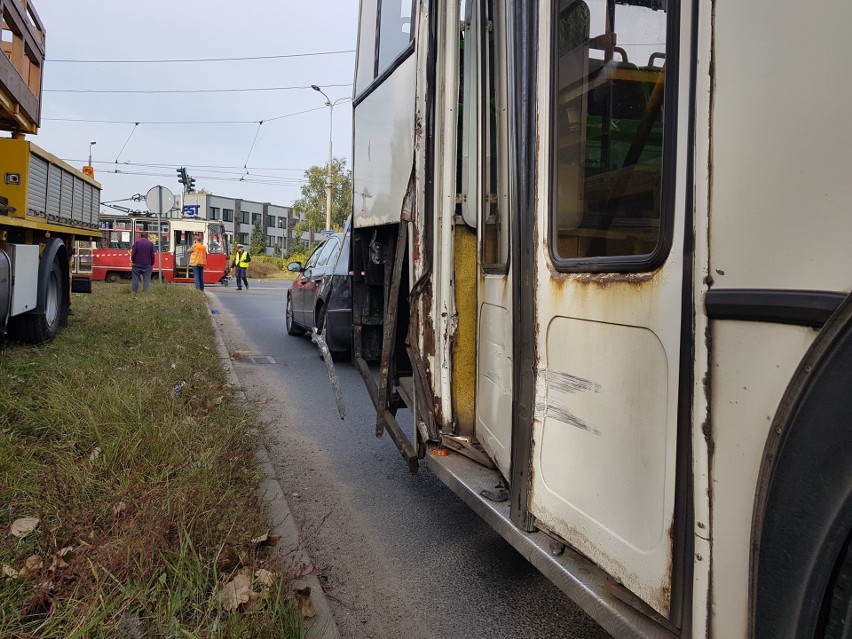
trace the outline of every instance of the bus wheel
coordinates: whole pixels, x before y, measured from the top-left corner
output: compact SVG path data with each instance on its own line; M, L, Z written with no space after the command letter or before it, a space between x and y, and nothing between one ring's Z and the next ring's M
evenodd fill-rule
M32 344L39 344L53 339L59 331L63 314L62 301L63 274L58 257L54 260L48 275L45 288L38 291L38 298L39 302L35 310L15 317L10 320L9 326L11 335L21 341Z
M115 272L109 272L106 276L106 281L110 283L116 283L120 281L121 280L121 276L119 273Z
M827 605L828 611L825 634L825 639L852 639L852 544L847 543L847 547L840 560L840 565L834 583L827 596Z

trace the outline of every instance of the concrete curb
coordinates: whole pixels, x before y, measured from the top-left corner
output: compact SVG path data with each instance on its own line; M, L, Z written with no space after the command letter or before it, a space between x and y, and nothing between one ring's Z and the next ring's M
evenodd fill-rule
M288 559L293 566L313 565L307 553L300 545L300 535L283 490L277 479L267 448L261 447L255 450L255 455L264 475L259 490L261 498L269 503L269 510L272 523L271 533L281 536L278 547L282 549L292 549L288 554ZM311 619L305 619L305 639L339 639L340 635L329 604L321 585L316 575L311 574L296 581L293 587L300 588L309 587L311 599L317 614ZM217 350L228 384L235 388L239 399L248 404L245 394L240 388L240 383L215 318L211 311L210 318L216 337ZM209 297L207 305L209 311Z

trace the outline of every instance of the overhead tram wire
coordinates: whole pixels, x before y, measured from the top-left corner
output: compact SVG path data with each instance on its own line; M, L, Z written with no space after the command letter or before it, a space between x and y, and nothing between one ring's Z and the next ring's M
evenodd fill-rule
M66 118L53 118L43 117L42 121L52 121L107 124L129 124L136 125L140 124L151 125L198 125L221 124L238 124L243 125L247 124L256 125L259 120L205 121L131 121L105 120L84 119ZM272 117L263 119L266 123L325 109L325 105L297 112Z
M198 175L197 178L206 180L228 182L244 182L258 184L263 184L272 186L291 187L299 186L303 181L291 178L256 179L250 176L249 178L241 177L226 177L202 175ZM113 170L104 170L102 173L121 175L153 177L161 177L166 178L174 176L170 173L166 173L126 171L115 169Z
M198 63L213 62L236 61L250 61L293 58L345 54L354 53L356 50L334 50L328 51L311 52L265 56L228 57L218 58L174 59L129 59L125 60L109 59L98 60L72 59L55 59L49 58L45 61L52 63L88 63L111 64L164 63Z
M163 168L170 169L176 166L185 166L186 168L203 169L238 169L237 174L241 173L244 167L240 166L222 165L200 165L186 162L176 163L149 163L125 161L121 165L155 168ZM303 173L303 168L260 167L259 167L253 167L254 170L273 171L287 171ZM101 161L93 160L94 164L100 163L109 164L113 163L106 160ZM65 161L72 162L78 162L84 160L70 160L66 159Z
M169 89L161 90L137 89L43 89L43 92L65 93L78 94L198 94L221 93L234 93L280 91L306 89L310 88L310 86L294 85L296 86L270 87L245 88L211 89ZM351 83L338 83L334 84L323 85L325 86L336 87L352 87Z
M121 155L125 149L131 138L138 127L140 122L136 122L133 127L130 133L124 143L115 159L115 164L118 165L118 160Z

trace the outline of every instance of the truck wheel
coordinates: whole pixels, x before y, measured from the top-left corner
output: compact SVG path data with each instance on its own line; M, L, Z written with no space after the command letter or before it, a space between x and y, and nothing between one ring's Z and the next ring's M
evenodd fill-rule
M38 303L35 310L10 319L9 328L13 337L26 343L39 344L53 339L58 332L61 324L63 310L62 305L62 296L63 276L58 256L54 260L48 275L45 288L38 291Z

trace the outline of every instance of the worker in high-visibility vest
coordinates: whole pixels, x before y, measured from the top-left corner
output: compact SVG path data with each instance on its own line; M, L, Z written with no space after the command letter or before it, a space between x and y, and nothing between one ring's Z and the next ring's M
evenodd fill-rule
M207 263L207 248L199 238L195 238L191 253L189 257L189 263L193 268L195 283L195 287L199 290L204 290L204 268Z
M237 290L242 290L243 284L247 291L249 287L246 273L251 261L251 257L248 251L245 250L242 244L237 244L237 250L232 260L232 266L234 266L236 271Z

